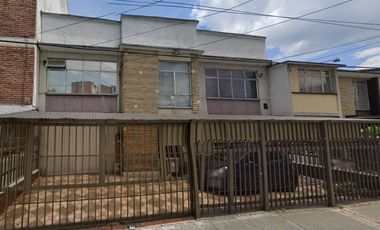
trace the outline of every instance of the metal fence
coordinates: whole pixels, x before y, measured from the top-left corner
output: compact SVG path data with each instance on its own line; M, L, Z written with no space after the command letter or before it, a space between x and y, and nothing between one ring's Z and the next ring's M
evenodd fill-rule
M106 122L102 121L33 121L4 120L0 125L0 152L1 156L0 179L0 229L45 228L75 227L121 221L134 222L175 217L192 216L197 217L236 212L310 206L333 206L338 203L367 199L378 199L380 195L380 123L359 121L337 121L263 120L257 121L207 120Z

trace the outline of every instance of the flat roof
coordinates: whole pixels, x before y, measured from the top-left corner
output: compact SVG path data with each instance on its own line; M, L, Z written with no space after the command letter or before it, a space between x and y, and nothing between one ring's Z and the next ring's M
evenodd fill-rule
M69 14L56 13L41 11L41 14L58 16L67 17L73 17L81 19L84 19L83 22L88 21L101 21L111 23L118 24L122 23L118 20L106 19L99 17L92 17L79 15Z
M150 19L163 20L171 20L175 21L192 22L196 23L200 22L198 20L190 19L175 18L171 17L154 16L146 15L142 15L126 14L122 14L122 17L127 17L144 18Z
M223 34L227 35L239 37L242 37L255 38L264 40L268 37L263 36L253 35L241 33L234 33L228 32L216 31L200 29L197 29L197 32L206 33L208 33Z
M285 64L302 65L308 65L321 66L338 67L343 67L347 65L342 64L325 63L317 62L312 62L300 61L296 61L288 60L288 61L277 63L275 64Z

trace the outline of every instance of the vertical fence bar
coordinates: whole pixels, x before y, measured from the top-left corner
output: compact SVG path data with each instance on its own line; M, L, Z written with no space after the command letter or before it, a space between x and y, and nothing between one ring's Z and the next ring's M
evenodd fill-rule
M106 135L105 131L106 131L104 124L99 127L99 181L100 185L104 185L105 183L105 156L107 147L106 144Z
M261 163L259 160L259 178L263 178L261 179L260 180L260 197L262 200L263 208L265 211L269 210L269 198L268 177L267 156L267 143L266 138L265 125L264 121L260 121L259 123L261 144Z
M201 132L201 128L200 126L201 124L195 121L191 121L189 138L190 152L191 180L191 203L193 214L195 218L199 218L200 216L200 206L199 202L198 191L199 191L197 166L196 156L199 140L200 142L201 135L200 130Z
M26 140L26 145L25 158L25 162L24 167L25 165L25 172L24 170L25 176L25 189L26 191L30 191L32 187L33 160L34 146L34 125L30 124L27 125Z
M324 146L325 148L323 152L324 156L324 164L325 174L326 184L327 196L328 206L332 207L336 205L333 176L332 173L331 155L330 140L330 139L327 128L327 122L321 122L321 136L324 141Z

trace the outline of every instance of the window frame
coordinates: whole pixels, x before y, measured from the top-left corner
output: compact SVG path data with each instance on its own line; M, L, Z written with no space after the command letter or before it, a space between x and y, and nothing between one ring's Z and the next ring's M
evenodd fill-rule
M46 85L46 90L45 94L53 96L53 95L58 96L118 96L120 92L119 88L120 84L120 76L119 65L120 67L119 61L103 60L83 59L67 58L68 59L51 58L55 60L72 61L95 62L104 63L102 62L109 63L115 63L116 65L116 71L101 71L103 70L97 71L85 70L84 66L84 62L82 70L74 69L67 69L67 63L64 68L48 67L46 67L46 77L45 81ZM75 71L82 72L83 76L82 77L82 83L84 80L84 72L98 72L100 76L98 84L98 93L84 93L83 90L84 84L82 84L82 92L80 93L66 93L66 88L67 72L70 71ZM64 81L65 83L64 88L65 86L65 91L64 93L60 93L48 92L48 88L49 86L48 82L49 76L48 74L49 70L64 71L65 73L65 77ZM115 93L101 93L101 77L102 73L115 73L116 75L116 89Z
M159 60L159 64L160 65L161 62L172 63L176 63L187 64L188 68L188 72L177 71L173 71L161 70L159 65L158 67L158 77L159 85L158 83L159 88L158 103L158 108L161 109L192 109L192 99L193 101L192 95L193 97L192 90L192 79L191 62L170 60L171 61L165 60ZM170 96L185 96L189 97L189 106L181 106L161 105L160 98L161 94L163 95L167 95L168 94L165 94L161 93L160 87L160 72L171 73L173 73L173 75L174 95L169 95ZM187 74L189 78L189 95L183 94L177 94L176 79L176 73L178 73Z
M368 86L368 82L369 81L365 80L354 79L353 82L353 87L355 99L355 110L358 111L371 111L370 101L369 94ZM359 100L358 91L357 87L360 85L361 86L365 86L367 97L365 102L367 107L365 109L361 108L359 108L359 104L360 102L364 102L364 100ZM365 82L365 84L362 83Z
M204 69L205 89L205 93L206 99L215 100L232 100L239 101L237 100L244 101L256 101L260 100L259 81L258 74L258 70L247 69L241 68L218 67L206 66ZM244 84L244 96L246 97L242 98L234 97L233 80L238 80L236 79L243 80ZM223 80L230 80L231 92L231 98L227 97L221 97L220 94L220 82L221 78ZM218 95L217 97L213 97L207 96L207 79L212 79L216 80L217 84L217 91ZM247 97L247 82L250 81L254 81L256 84L256 98L251 98ZM223 77L219 77L219 71L221 70L229 70L230 72L230 76L229 78ZM208 69L214 69L218 72L217 73L216 77L211 77L206 75L206 70ZM233 78L232 75L232 71L242 71L244 76L242 77L244 78ZM247 72L251 72L255 73L256 78L252 79L247 78L246 74Z
M323 69L303 68L298 68L297 70L298 82L299 92L296 93L307 94L317 94L332 95L336 95L337 93L336 85L335 76L332 70L330 69ZM320 78L321 86L321 92L312 92L308 91L309 88L307 79L310 78L316 78L318 77ZM326 92L325 85L324 83L327 82L327 78L331 79L330 80L330 88L331 88L329 92ZM320 76L311 75L307 75L306 73L307 71L314 72L318 71ZM301 85L301 78L304 78L303 81L304 82L306 91L302 90ZM323 72L329 72L328 78L327 75ZM305 72L304 73L303 76L301 75L301 71ZM313 84L311 84L312 89L313 88Z

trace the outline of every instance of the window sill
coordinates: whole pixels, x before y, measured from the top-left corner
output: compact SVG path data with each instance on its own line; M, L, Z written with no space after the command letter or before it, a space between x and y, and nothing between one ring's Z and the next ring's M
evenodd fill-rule
M303 94L318 95L339 95L336 93L323 93L309 92L292 92L292 94Z
M72 94L56 93L46 93L46 96L118 96L118 94Z
M162 109L192 109L192 107L182 107L168 106L160 106L157 108Z
M251 98L253 99L237 98L220 98L210 97L206 97L206 100L222 100L237 101L260 101L260 99L259 98L255 99Z

